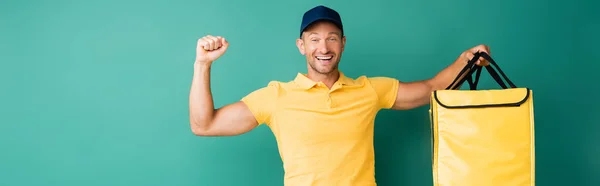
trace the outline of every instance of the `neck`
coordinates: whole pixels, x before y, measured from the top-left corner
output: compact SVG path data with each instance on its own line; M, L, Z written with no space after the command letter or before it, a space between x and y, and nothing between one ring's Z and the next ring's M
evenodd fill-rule
M325 84L328 88L331 88L335 82L339 79L340 75L339 71L337 70L332 71L332 72L327 74L323 74L309 70L307 76L310 79L316 82L321 82Z

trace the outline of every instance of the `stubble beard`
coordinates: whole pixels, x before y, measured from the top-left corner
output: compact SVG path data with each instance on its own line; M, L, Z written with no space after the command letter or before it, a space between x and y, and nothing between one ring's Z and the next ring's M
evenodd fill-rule
M316 59L312 59L314 60L309 61L309 65L313 71L323 75L327 75L331 74L336 70L338 69L339 61L334 63L336 65L331 66L331 68L324 67L320 69L319 67L318 69L317 63L319 63Z

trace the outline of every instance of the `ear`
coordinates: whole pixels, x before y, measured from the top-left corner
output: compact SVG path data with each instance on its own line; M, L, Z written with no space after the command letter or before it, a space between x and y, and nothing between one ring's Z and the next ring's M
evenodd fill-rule
M346 41L346 36L343 36L342 39L342 52L343 52L345 47Z
M305 53L304 43L302 39L300 38L299 37L296 41L296 44L300 53L303 55L305 55L306 51Z

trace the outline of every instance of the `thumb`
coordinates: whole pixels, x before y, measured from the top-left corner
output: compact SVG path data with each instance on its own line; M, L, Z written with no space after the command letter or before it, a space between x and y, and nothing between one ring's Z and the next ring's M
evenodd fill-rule
M227 49L229 47L229 43L228 42L225 38L221 37L219 38L223 49Z

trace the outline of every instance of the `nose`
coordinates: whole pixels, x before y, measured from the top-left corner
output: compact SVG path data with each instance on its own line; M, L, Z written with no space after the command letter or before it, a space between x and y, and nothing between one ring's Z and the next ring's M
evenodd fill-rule
M318 49L321 54L327 54L329 50L328 47L327 41L323 40L323 42L322 40L318 46Z

